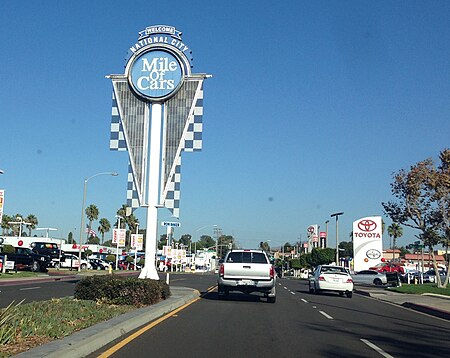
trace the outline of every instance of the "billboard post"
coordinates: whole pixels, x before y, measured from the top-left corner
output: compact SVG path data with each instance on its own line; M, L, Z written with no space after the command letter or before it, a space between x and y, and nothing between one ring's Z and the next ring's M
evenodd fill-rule
M200 151L202 147L203 81L211 75L191 73L192 61L190 48L181 40L182 33L172 26L166 25L153 25L140 31L138 40L129 50L124 74L112 74L106 77L112 79L113 97L110 150L129 152L127 198L127 206L133 209L140 207L146 207L145 265L138 277L159 280L156 266L156 254L158 209L164 207L170 210L173 217L179 218L181 156L182 152Z

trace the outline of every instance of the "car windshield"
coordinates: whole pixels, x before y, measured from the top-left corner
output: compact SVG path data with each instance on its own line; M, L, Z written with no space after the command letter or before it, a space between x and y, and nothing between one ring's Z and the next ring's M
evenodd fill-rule
M329 267L325 266L321 268L321 273L342 273L347 274L347 272L344 267L334 266L333 267L327 266Z

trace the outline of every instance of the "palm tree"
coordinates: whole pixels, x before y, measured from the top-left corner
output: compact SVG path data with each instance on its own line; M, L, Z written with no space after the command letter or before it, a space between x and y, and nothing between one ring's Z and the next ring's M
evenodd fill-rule
M393 237L393 248L395 251L396 244L396 240L403 235L403 231L402 227L398 224L396 223L392 223L388 228L388 233L390 237ZM393 259L395 259L395 255L393 250Z
M99 223L98 232L101 233L102 238L101 243L103 246L104 239L104 235L105 233L110 231L111 225L108 219L104 218L99 219Z
M11 224L8 223L13 221L13 217L12 217L8 215L3 215L1 225L2 231L2 235L7 235L10 233L8 232L11 228Z
M92 223L93 221L98 219L99 211L97 207L94 205L92 204L86 208L85 211L87 217L89 221L88 228L88 233L90 233L92 228ZM87 235L90 236L90 235L91 234Z
M36 216L32 214L30 214L26 217L25 221L31 224L32 225L28 225L29 237L31 237L31 233L33 229L35 229L38 224L38 220Z

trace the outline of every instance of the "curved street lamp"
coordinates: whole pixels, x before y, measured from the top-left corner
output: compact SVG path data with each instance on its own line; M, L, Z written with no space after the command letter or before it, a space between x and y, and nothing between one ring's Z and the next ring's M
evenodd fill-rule
M78 261L79 261L78 271L81 271L81 263L82 243L82 239L84 222L84 218L85 204L86 198L87 182L91 179L97 176L104 175L118 176L118 173L114 172L101 172L84 179L84 183L83 200L82 205L81 220L81 224L79 238L79 257Z

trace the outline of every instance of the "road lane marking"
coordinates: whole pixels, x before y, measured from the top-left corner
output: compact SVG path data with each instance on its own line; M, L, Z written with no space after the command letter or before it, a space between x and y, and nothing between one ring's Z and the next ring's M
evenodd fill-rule
M301 297L301 301L305 302L303 303L308 303L308 301L302 298Z
M96 358L105 358L109 357L116 352L132 341L137 338L148 330L154 327L165 320L173 316L176 316L176 314L185 308L201 299L201 297L198 297L180 307L145 326L131 335L125 338L120 342L114 346L102 353Z
M290 291L291 294L295 295L295 292Z
M287 290L287 287L283 286L283 288Z
M394 357L384 351L380 348L374 344L369 341L364 339L360 339L360 340L371 348L373 349L381 355L387 358L392 358Z
M323 311L319 311L322 315L331 320L333 320L333 317L332 317Z
M24 288L18 289L21 291L26 290L30 290L39 289L42 287L26 287L28 288Z

